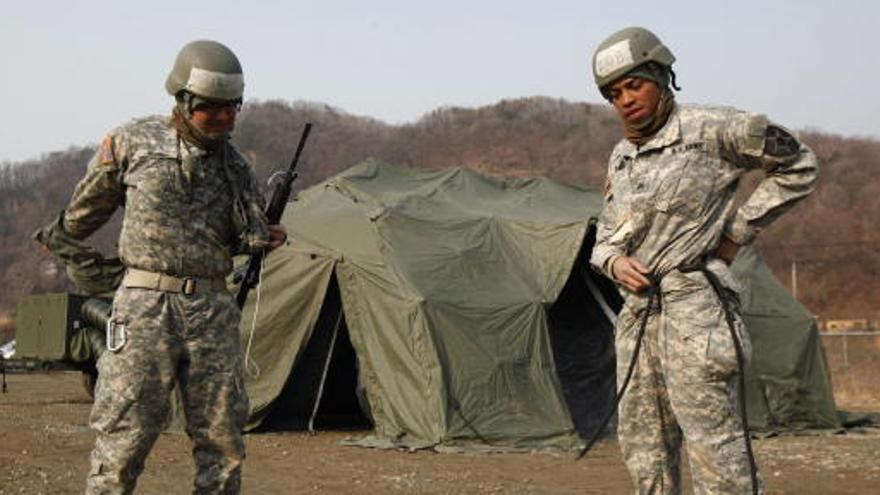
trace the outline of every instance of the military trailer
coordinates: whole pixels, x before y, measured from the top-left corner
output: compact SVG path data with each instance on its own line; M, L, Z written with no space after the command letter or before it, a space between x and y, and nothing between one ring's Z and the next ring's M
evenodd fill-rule
M97 377L96 361L105 348L105 333L111 305L109 300L66 293L50 293L28 296L20 300L17 307L15 353L11 358L2 360L3 368L11 370L73 370L82 372L84 387L92 396Z

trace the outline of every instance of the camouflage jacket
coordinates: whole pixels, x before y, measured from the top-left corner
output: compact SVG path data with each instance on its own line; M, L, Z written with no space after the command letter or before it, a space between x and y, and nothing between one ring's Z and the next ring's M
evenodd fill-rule
M231 272L233 255L263 246L268 239L263 197L252 169L240 154L228 143L212 153L191 145L180 138L168 117L154 116L134 121L110 133L104 140L89 165L85 176L76 187L63 219L64 228L73 238L84 239L105 223L120 205L125 208L119 243L119 254L125 266L177 276L220 278Z
M634 256L660 277L677 268L697 265L715 250L724 235L741 246L751 243L760 230L813 190L818 170L815 154L786 131L770 122L763 116L728 108L680 105L653 139L639 148L624 139L617 145L610 156L605 189L605 204L598 223L597 240L591 259L593 265L610 277L610 262L617 256ZM739 208L734 209L734 197L740 178L747 170L761 168L766 174L754 192Z

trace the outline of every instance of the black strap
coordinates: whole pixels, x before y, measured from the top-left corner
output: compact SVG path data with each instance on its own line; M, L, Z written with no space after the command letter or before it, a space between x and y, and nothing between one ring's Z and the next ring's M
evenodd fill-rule
M707 279L718 297L724 311L726 321L734 344L739 372L738 380L740 412L743 425L743 434L750 467L750 473L752 484L752 493L756 495L759 493L759 485L757 477L757 468L752 447L746 407L746 395L744 360L744 355L739 337L736 331L733 311L728 306L724 294L724 288L717 276L706 267L702 267L701 271Z
M0 373L2 373L2 393L7 393L6 369L5 362L5 358L1 357L0 358Z
M744 367L744 358L741 343L735 329L734 314L727 305L722 286L716 275L703 266L699 269L705 276L719 299L725 314L725 319L734 343L739 373L738 381L740 412L743 425L743 432L750 469L750 474L752 482L752 493L756 495L759 493L759 484L757 478L757 468L751 443L746 407ZM655 300L660 295L660 280L651 276L651 284L648 289L648 301L640 325L635 346L625 379L615 398L614 405L606 415L598 429L580 452L576 460L582 459L589 451L604 431L617 409L620 401L627 389L637 362L648 319Z
M648 300L641 321L636 340L635 348L623 383L616 395L613 407L607 413L600 426L579 453L577 460L582 459L589 451L604 431L617 409L621 399L627 389L637 362L641 345L646 328L649 316L653 307L654 302L659 296L660 291L659 280L649 275L652 284L647 289Z

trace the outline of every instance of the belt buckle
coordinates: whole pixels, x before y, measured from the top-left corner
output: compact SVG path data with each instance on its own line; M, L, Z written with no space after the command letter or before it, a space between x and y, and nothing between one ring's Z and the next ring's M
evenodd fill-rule
M183 294L187 295L191 295L195 292L196 288L196 279L189 277L185 277L183 283L182 290Z

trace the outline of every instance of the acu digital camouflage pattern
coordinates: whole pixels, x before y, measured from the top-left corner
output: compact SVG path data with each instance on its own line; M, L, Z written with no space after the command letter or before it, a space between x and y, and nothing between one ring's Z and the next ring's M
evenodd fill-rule
M196 468L194 494L239 493L244 446L240 434L247 419L248 402L243 383L241 350L237 330L240 314L231 294L227 290L197 292L191 295L165 293L153 290L121 287L114 301L114 318L124 323L127 342L118 352L104 352L98 363L99 376L90 423L98 435L92 455L86 493L131 493L148 453L168 418L170 395L177 384L187 419L186 431L195 443L193 452Z
M765 154L765 135L770 124L765 117L728 108L679 105L666 124L651 141L639 148L627 141L621 141L611 153L605 191L606 202L598 225L597 242L591 262L608 275L608 261L613 256L627 255L635 257L661 277L673 269L698 263L704 255L713 251L723 235L740 245L750 244L760 230L812 191L817 171L815 155L805 146L792 147L793 153L787 156ZM734 212L733 198L739 178L750 169L761 168L768 174L745 204Z
M195 493L239 493L240 467L244 452L241 434L249 407L243 384L238 336L239 311L228 290L197 286L193 295L128 287L118 289L114 302L112 318L123 326L126 342L118 352L104 352L98 362L99 376L91 420L97 436L86 493L131 493L149 450L166 421L171 390L177 384L187 419L187 432L193 440L196 468ZM63 229L74 239L84 239L108 220L118 206L126 207L119 244L119 255L126 268L203 279L223 279L232 269L232 254L264 246L268 239L263 199L251 168L228 143L209 153L180 139L168 116L140 119L111 133L102 144L77 188L63 218Z
M751 493L751 481L741 420L739 416L736 376L738 369L733 341L724 320L723 308L717 296L700 271L683 273L675 270L661 280L662 316L657 311L649 318L633 377L619 404L618 432L622 453L638 493L681 493L680 453L683 435L687 443L695 494L733 493ZM620 314L616 327L617 377L620 386L630 364L645 307L626 305ZM741 320L737 315L736 328L745 356L751 353L750 341ZM736 299L735 295L728 293L729 303ZM712 266L713 271L724 268Z
M649 318L642 349L630 385L619 406L619 434L622 451L638 493L680 493L680 451L683 435L687 442L695 493L750 493L751 485L736 391L737 360L721 302L701 272L691 270L705 263L724 235L740 245L751 244L759 230L813 190L818 165L812 152L803 145L789 146L791 153L780 157L773 132L772 150L768 150L768 128L775 129L764 117L731 109L680 105L653 139L639 148L625 140L618 144L610 158L604 204L591 263L610 276L610 264L616 256L634 256L661 278L661 310ZM625 305L617 322L616 337L619 381L623 379L632 356L639 323L647 301L643 294L624 293ZM768 174L748 200L736 211L733 202L739 177L748 170L761 167ZM736 303L739 286L726 265L718 260L709 260L707 267L729 291L724 295ZM749 338L737 313L737 328L746 356L750 351Z
M179 138L168 117L155 116L136 121L110 134L101 145L85 176L77 186L64 217L64 228L75 239L85 238L106 222L118 207L126 206L119 242L119 255L126 267L182 277L223 278L232 270L232 255L265 246L268 234L264 212L264 200L251 168L229 143L214 152L204 151Z
M105 295L112 294L120 284L125 268L118 258L104 258L102 254L86 243L70 236L63 227L63 213L57 220L45 226L34 233L33 237L59 259L65 267L67 276L73 281L79 290L88 295Z

